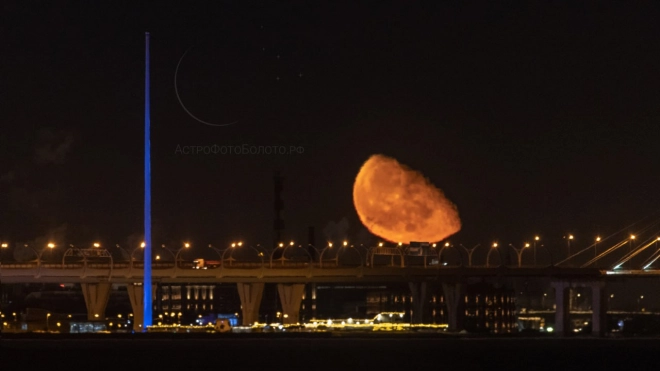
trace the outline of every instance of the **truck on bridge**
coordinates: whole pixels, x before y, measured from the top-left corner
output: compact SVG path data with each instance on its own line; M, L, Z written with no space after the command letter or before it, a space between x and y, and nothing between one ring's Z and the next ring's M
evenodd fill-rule
M201 269L216 268L220 266L222 262L213 260L207 260L199 258L200 259L197 259L193 260L192 268L195 269Z

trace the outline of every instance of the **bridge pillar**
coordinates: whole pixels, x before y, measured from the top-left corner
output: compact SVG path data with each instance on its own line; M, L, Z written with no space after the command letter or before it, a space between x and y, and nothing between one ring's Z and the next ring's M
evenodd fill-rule
M237 283L237 287L241 301L242 315L242 324L245 326L250 325L258 321L261 301L264 288L264 283Z
M443 283L443 288L444 296L447 308L448 320L448 327L449 331L459 331L463 329L463 321L465 313L465 293L466 285L463 283Z
M295 324L299 322L299 316L302 299L305 288L305 284L278 284L277 286L283 312L283 324Z
M142 332L143 318L143 295L142 284L137 284L127 284L127 291L131 305L133 316L132 323L133 321L133 330L136 332ZM156 285L152 285L152 297L155 296Z
M427 293L427 282L409 282L409 286L411 291L412 297L412 303L413 315L412 319L413 323L418 324L424 323L427 307L427 299L426 301Z
M607 330L607 301L605 297L605 286L604 282L596 282L591 284L592 296L592 335L600 337L600 336L604 336Z
M555 291L555 324L554 331L559 336L565 336L569 333L570 329L570 286L569 282L560 281L556 282L553 282L552 285Z
M87 317L89 321L98 320L104 320L106 307L108 302L111 288L111 284L107 282L101 282L99 283L82 283L81 286L87 310Z

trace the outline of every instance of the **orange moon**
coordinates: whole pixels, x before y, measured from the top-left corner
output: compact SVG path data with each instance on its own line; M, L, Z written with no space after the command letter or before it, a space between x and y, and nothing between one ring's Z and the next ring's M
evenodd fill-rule
M412 241L429 242L438 242L458 232L461 228L461 223L456 206L444 196L443 192L427 180L421 173L411 169L392 158L382 155L372 155L362 166L356 178L353 189L353 197L354 205L362 223L374 234L388 241L408 243Z

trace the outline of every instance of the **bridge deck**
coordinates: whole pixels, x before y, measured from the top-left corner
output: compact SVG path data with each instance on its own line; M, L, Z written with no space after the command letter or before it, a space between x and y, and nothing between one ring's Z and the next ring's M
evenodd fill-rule
M305 263L269 266L258 263L246 263L212 269L201 270L185 268L175 268L173 264L159 263L153 265L152 276L153 282L266 282L289 283L316 282L401 282L437 280L442 281L458 278L477 277L542 277L576 279L587 279L607 276L607 271L593 268L535 267L458 267L454 266L410 267L354 267L323 265ZM116 283L128 283L141 282L143 273L141 266L136 265L132 267L128 263L104 264L43 264L39 267L34 263L4 264L0 266L0 277L3 283L52 282L61 283L73 283L106 281Z

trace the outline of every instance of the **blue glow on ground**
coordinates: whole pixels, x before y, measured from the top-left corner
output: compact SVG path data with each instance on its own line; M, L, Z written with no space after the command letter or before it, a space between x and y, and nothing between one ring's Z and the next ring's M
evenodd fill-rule
M142 331L146 332L147 327L152 325L152 310L151 255L151 205L150 152L150 72L149 67L150 63L149 50L149 39L150 35L146 31L145 36L146 43L145 46L146 51L145 64L145 147L144 178L145 182L144 205L144 238L145 245L144 249L143 292L143 320Z

